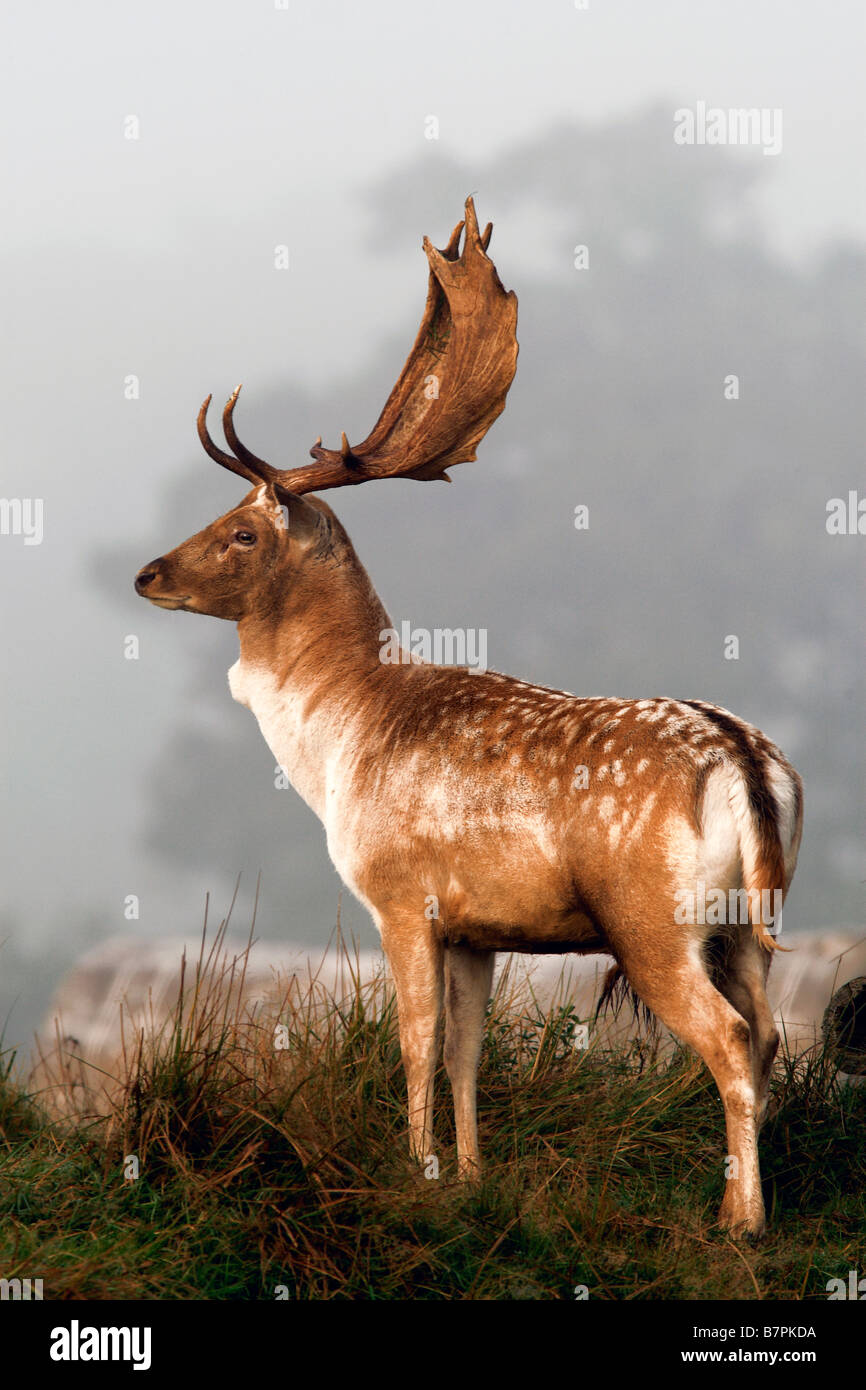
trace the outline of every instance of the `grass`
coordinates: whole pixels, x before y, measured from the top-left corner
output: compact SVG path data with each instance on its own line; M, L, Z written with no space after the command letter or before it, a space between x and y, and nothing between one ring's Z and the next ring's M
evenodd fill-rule
M722 1195L723 1125L720 1099L707 1072L690 1053L660 1054L649 1041L575 1049L575 1010L561 1001L545 1012L531 996L517 997L506 973L490 1006L479 1083L480 1129L486 1171L476 1187L456 1184L454 1134L447 1080L436 1078L440 1177L428 1179L406 1157L404 1085L393 996L384 976L354 986L343 1001L312 983L291 988L273 1009L250 1012L242 1001L245 957L228 960L220 931L182 982L174 1015L164 1028L128 1041L122 1083L107 1089L100 1113L69 1105L64 1116L48 1094L27 1094L7 1052L0 1067L0 1275L43 1279L46 1299L275 1299L397 1299L572 1300L581 1284L593 1299L826 1299L825 1282L863 1264L866 1245L866 1086L843 1085L822 1049L782 1059L773 1082L775 1112L762 1133L762 1167L770 1230L759 1247L737 1247L712 1224Z

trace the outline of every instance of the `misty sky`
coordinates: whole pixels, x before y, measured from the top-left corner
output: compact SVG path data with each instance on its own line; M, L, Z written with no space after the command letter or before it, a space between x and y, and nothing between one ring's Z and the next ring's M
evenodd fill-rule
M101 932L124 930L123 898L137 892L149 907L137 930L194 930L207 888L222 890L192 858L188 874L149 848L158 807L152 772L188 707L197 672L213 672L214 700L201 707L201 721L253 748L257 732L223 687L236 644L229 626L146 609L130 589L136 569L235 502L237 486L201 455L192 431L198 403L211 390L219 404L242 378L241 437L278 465L300 464L319 431L328 444L370 428L392 383L383 375L379 397L351 398L351 383L375 358L399 368L417 327L425 286L421 234L441 245L473 190L482 220L495 220L493 254L506 284L518 290L581 238L581 228L562 225L557 204L531 200L503 209L509 158L551 130L611 131L647 112L697 103L782 109L782 153L733 152L750 173L749 223L774 257L806 278L835 244L862 244L866 224L863 6L759 0L603 3L411 3L224 3L50 3L6 6L0 64L3 123L3 496L44 498L46 535L38 547L0 536L5 654L3 686L4 765L2 925L40 972ZM336 503L374 577L411 565L412 546L388 536L390 496L366 495ZM525 653L520 675L562 683L553 636ZM458 566L470 537L498 555L501 538L458 527L452 512L442 562ZM508 411L488 443L509 466ZM141 660L122 659L126 634L140 637ZM469 484L463 502L479 516L485 498ZM274 246L289 246L289 271L274 270ZM139 377L140 400L124 399L124 380ZM123 138L128 116L140 121L139 139ZM439 119L439 140L424 138L429 115ZM370 191L386 187L392 196L376 208ZM412 494L420 534L426 512Z

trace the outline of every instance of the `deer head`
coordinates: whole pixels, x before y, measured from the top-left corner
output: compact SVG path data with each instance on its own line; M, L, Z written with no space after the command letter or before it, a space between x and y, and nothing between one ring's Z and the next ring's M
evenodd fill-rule
M215 445L207 428L208 395L198 415L198 434L205 451L215 461L255 485L238 506L169 553L144 566L134 581L137 592L158 606L204 613L237 621L267 604L270 592L284 585L286 574L316 552L332 528L333 513L318 500L304 501L303 494L390 477L449 481L447 467L475 459L478 444L501 411L516 368L516 295L505 291L487 254L492 224L480 235L472 197L466 200L464 216L441 251L423 239L430 270L427 301L415 344L371 434L353 447L343 432L340 450L323 448L320 437L310 451L314 464L279 470L252 453L237 437L233 418L240 387L232 394L223 411L223 429L230 453Z

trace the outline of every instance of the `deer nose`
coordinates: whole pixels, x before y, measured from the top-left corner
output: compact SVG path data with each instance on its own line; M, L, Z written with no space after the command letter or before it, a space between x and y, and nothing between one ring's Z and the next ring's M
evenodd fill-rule
M136 577L134 582L134 586L137 593L142 594L155 578L161 564L161 557L142 568Z

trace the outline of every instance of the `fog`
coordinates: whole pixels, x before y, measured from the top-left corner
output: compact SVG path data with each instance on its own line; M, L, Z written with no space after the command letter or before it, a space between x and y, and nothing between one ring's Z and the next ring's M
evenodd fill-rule
M863 16L853 3L819 15L806 3L678 4L396 4L366 6L226 3L16 7L4 56L3 497L43 501L42 543L0 534L6 660L3 664L4 774L0 1005L12 1043L27 1037L64 965L105 936L194 935L208 894L219 916L240 873L237 925L247 925L258 872L262 934L323 947L337 917L369 947L377 940L363 910L339 889L319 824L292 791L275 788L273 760L248 712L230 701L225 674L238 652L230 625L146 606L131 589L136 570L239 500L244 486L205 458L194 435L195 412L208 391L220 402L243 379L239 432L256 452L284 467L304 462L314 438L364 437L375 420L415 335L427 286L422 234L442 246L472 191L504 284L518 293L520 356L506 411L452 485L393 482L330 495L393 618L420 626L486 629L490 666L576 693L706 698L761 726L804 776L807 820L801 861L785 920L793 930L863 923L864 535L827 532L830 499L863 498L864 226ZM781 111L781 149L675 143L675 111L698 104ZM588 507L589 529L574 529L577 505ZM738 636L739 659L725 659L727 636Z

